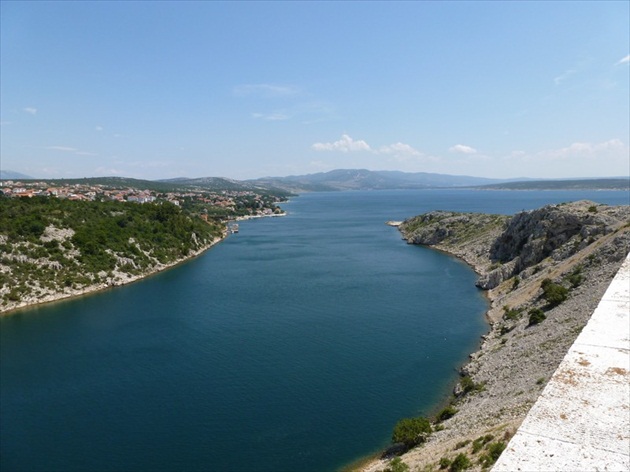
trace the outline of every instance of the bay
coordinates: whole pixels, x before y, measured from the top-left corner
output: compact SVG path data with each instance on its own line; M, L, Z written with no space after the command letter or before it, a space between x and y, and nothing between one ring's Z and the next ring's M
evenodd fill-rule
M0 470L285 471L333 470L387 445L394 422L403 417L428 414L448 395L458 370L487 328L483 316L487 304L481 292L474 288L475 274L460 261L432 250L405 244L397 231L384 223L437 209L511 214L551 203L584 199L613 204L628 204L628 192L420 190L305 194L284 205L287 217L243 221L239 232L196 259L132 285L70 301L33 308L0 318Z

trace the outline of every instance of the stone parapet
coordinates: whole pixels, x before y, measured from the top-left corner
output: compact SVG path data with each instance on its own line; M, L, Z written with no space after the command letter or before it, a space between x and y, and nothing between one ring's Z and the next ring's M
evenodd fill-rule
M630 471L630 254L611 283L589 321L580 334L492 470L494 472L537 471Z

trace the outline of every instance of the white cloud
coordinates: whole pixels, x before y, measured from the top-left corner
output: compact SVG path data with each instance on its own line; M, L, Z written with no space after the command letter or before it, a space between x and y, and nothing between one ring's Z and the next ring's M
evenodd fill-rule
M36 115L38 110L36 109L38 108L30 107L26 107L22 109L24 110L23 111L32 115Z
M73 147L65 146L48 146L44 148L44 149L56 151L72 153L79 156L96 156L99 155L91 152L83 151Z
M467 154L476 154L477 150L476 149L466 145L458 144L449 148L450 153L451 152Z
M423 154L419 151L415 149L410 145L399 142L397 143L380 147L378 151L379 153L388 154L402 155L407 156L422 156Z
M428 160L432 159L410 145L400 142L382 146L378 148L372 148L365 140L356 140L344 133L339 140L334 142L321 143L316 143L311 146L314 151L336 151L345 153L362 151L370 153L374 155L387 155L390 162L406 162L422 160Z
M72 147L62 146L49 146L45 149L60 151L67 152L76 152L79 150L77 149Z
M96 126L95 129L96 131L100 131L99 132L104 130L105 129L101 126Z
M576 141L563 147L529 152L515 151L496 160L491 167L487 168L489 176L547 178L606 177L628 175L630 150L627 144L617 138L599 142Z
M290 119L292 117L288 114L283 112L275 112L267 114L261 113L252 113L252 117L256 119L260 119L268 121L282 121Z
M234 87L233 91L236 96L248 96L252 95L267 98L272 98L290 96L295 95L299 93L299 89L293 86L268 84L247 84Z
M556 86L560 85L569 78L577 72L577 71L573 69L569 69L564 72L560 75L554 78L553 80Z
M371 151L370 147L364 140L355 140L346 134L343 134L340 140L330 143L314 143L311 148L317 151L339 151L344 152Z
M275 121L298 120L303 124L311 124L331 120L334 116L334 107L325 102L317 101L312 101L308 102L299 102L291 104L290 106L264 112L253 112L250 116L255 119L270 121Z
M624 64L626 64L630 63L630 54L628 55L627 55L623 58L618 61L615 65L616 66Z
M547 157L553 159L566 159L574 157L586 157L599 155L611 152L615 153L624 150L625 146L621 140L617 139L612 139L601 143L575 142L566 147L553 150L542 151L538 154L543 157Z

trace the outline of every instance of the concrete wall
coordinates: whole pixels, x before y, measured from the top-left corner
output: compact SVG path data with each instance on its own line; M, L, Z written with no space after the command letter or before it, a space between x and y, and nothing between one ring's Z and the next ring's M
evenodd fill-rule
M630 254L610 285L588 323L578 337L492 470L493 472L534 471L630 471Z

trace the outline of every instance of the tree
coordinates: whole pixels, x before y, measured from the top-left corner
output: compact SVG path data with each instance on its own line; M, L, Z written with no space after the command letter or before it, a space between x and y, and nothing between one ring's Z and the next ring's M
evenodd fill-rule
M409 448L413 447L425 441L432 431L430 422L425 417L418 417L414 418L406 418L402 419L395 425L392 436L392 441L395 443L402 443Z

